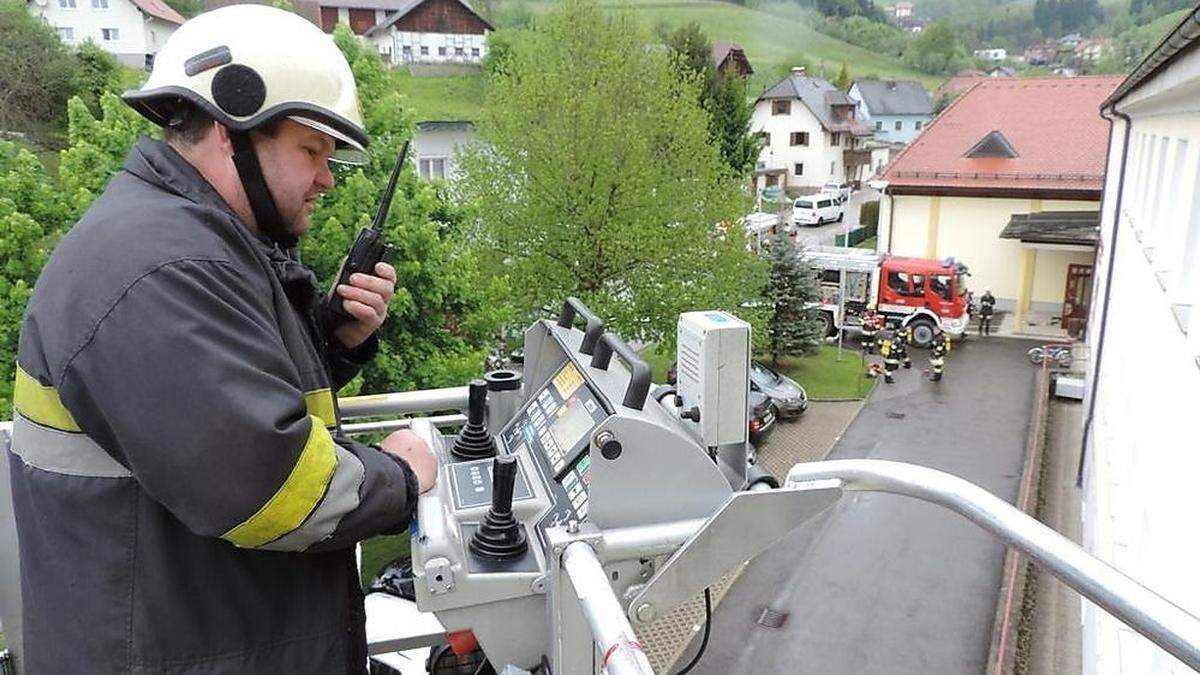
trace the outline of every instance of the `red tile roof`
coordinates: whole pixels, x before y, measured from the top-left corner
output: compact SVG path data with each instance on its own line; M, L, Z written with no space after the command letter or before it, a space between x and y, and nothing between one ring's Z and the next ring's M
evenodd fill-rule
M1068 78L990 78L979 83L952 103L889 165L882 178L899 192L921 193L921 188L976 193L991 190L1006 192L1099 192L1102 188L1110 125L1099 114L1100 105L1123 79L1118 76ZM1015 158L967 158L966 153L992 131L999 131L1019 155Z
M179 25L183 24L186 19L162 0L132 0L135 5L143 12L151 16L167 22Z

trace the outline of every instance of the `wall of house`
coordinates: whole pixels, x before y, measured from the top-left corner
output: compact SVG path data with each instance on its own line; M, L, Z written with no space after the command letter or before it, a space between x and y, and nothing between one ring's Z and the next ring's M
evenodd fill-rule
M1124 178L1119 177L1125 128L1118 120L1110 144L1108 172L1110 186L1101 225L1102 240L1088 339L1092 356L1088 396L1096 404L1088 438L1084 478L1083 544L1088 550L1195 615L1200 615L1200 584L1196 584L1196 570L1200 568L1200 538L1195 536L1200 497L1193 484L1200 471L1199 443L1193 419L1200 392L1200 210L1200 55L1192 50L1128 96L1119 109L1133 118ZM1085 675L1131 675L1145 673L1186 673L1190 670L1095 606L1083 603L1083 662ZM1109 303L1100 346L1101 325L1105 295ZM1122 193L1120 214L1115 206L1118 180ZM1114 283L1106 284L1106 271L1111 264Z
M486 34L417 33L393 30L389 31L391 55L393 64L410 63L451 64L457 63L470 64L479 64L487 53ZM381 54L387 51L386 47L381 49Z
M772 100L762 100L757 103L749 126L752 133L765 132L770 134L769 143L764 145L758 160L761 166L770 169L783 167L787 169L786 179L788 186L804 189L817 189L826 181L843 179L845 175L843 152L849 143L850 134L842 134L841 145L832 146L829 134L825 132L816 116L799 99L791 100L789 115L772 115ZM809 146L790 146L790 136L792 132L807 132L809 136ZM803 163L803 175L796 175L795 163Z
M444 161L445 180L454 181L458 175L457 155L460 148L472 142L474 138L473 131L462 129L453 129L428 131L419 129L414 133L413 146L418 174L423 178L437 178L428 175L431 168L435 170L437 165L432 163L438 160Z
M130 0L107 0L108 8L93 7L93 0L46 0L44 5L40 4L43 0L26 3L28 10L53 28L68 27L73 30L72 38L63 42L72 45L80 45L90 38L100 47L114 54L126 65L139 68L144 66L146 54L156 50L147 50L147 32L144 27L143 14ZM118 40L104 40L102 29L117 28ZM72 8L61 6L62 2L72 2L76 5Z
M875 130L873 136L877 141L908 143L918 136L931 119L929 115L881 115L871 117L865 121ZM895 129L897 122L902 126L900 130Z
M900 255L931 258L953 256L968 265L971 271L970 286L978 291L988 286L997 299L999 309L1012 309L1020 293L1024 260L1028 246L1016 240L999 239L999 235L1014 213L1028 213L1039 210L1097 210L1100 203L1086 201L914 196L887 196L882 199L878 245L880 250ZM1064 298L1067 264L1091 264L1093 253L1089 251L1064 249L1060 247L1038 247L1035 254L1032 296L1033 308L1038 311L1055 312Z
M179 26L156 18L151 18L144 22L143 26L145 49L147 54L155 54L160 50L167 40Z

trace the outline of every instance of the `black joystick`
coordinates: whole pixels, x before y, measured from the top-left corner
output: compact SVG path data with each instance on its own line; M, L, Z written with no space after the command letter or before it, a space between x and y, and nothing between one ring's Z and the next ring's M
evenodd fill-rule
M480 379L474 379L469 384L468 422L458 436L451 451L452 455L459 460L474 460L496 456L496 446L485 425L487 386L487 381Z
M524 533L513 517L511 508L517 470L517 459L511 455L501 455L493 459L492 506L469 543L470 550L476 555L495 560L505 560L521 557L527 551L528 543Z

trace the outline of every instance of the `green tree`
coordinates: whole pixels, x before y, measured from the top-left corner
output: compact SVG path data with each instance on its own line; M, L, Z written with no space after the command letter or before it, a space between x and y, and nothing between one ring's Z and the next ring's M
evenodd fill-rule
M745 207L739 188L709 134L706 116L698 104L697 82L678 77L666 52L649 48L636 18L629 11L604 12L595 2L570 0L548 13L512 51L510 68L492 81L479 129L486 145L469 150L462 159L462 190L478 213L477 245L489 274L507 276L517 316L528 316L577 294L623 336L673 346L678 313L699 307L726 309L745 315L742 305L757 295L765 277L762 263L746 250L744 235L729 230Z
M822 324L808 307L819 299L815 274L802 257L802 252L787 234L779 232L771 238L769 247L770 277L763 294L772 312L767 328L767 343L773 362L777 367L782 356L806 354L817 350L822 337Z
M0 0L0 129L41 132L61 131L65 121L65 105L75 88L79 72L79 63L62 44L52 28L29 13L23 1Z
M965 47L953 25L947 20L942 20L929 25L913 40L905 54L905 61L914 68L933 74L950 74L959 70L969 62Z
M834 86L840 91L845 92L850 89L852 82L851 76L847 64L843 62L837 78L833 82Z
M712 57L711 43L698 24L692 21L667 34L665 40L675 59L675 67L681 78L695 81L699 86L698 103L708 113L710 133L718 140L721 155L736 175L745 176L752 170L760 149L758 140L749 134L749 125L754 110L746 94L745 81L736 76L723 77L717 73Z
M74 53L80 65L76 78L75 90L93 112L100 112L100 99L105 92L116 92L120 85L121 68L115 57L95 44L93 40L87 39Z

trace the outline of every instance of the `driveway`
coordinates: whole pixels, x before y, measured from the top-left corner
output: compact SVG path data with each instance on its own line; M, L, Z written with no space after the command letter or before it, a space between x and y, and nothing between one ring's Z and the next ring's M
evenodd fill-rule
M713 674L734 673L848 675L965 675L984 671L1005 547L965 519L933 505L893 495L862 493L844 498L829 511L753 561L715 611L710 645L694 672ZM899 371L895 386L881 384L830 454L830 459L865 458L905 461L935 468L963 477L1012 502L1016 496L1029 419L1035 371L1024 356L1031 342L994 338L958 344L948 357L945 380L935 385L920 376L928 352L914 349L914 369ZM783 626L772 629L755 624L766 607L789 614Z
M797 239L797 243L812 245L834 245L834 237L858 226L860 222L860 210L863 203L870 201L877 201L880 197L879 192L870 188L865 188L853 193L846 205L845 216L843 222L826 224L818 227L805 227L800 230Z

